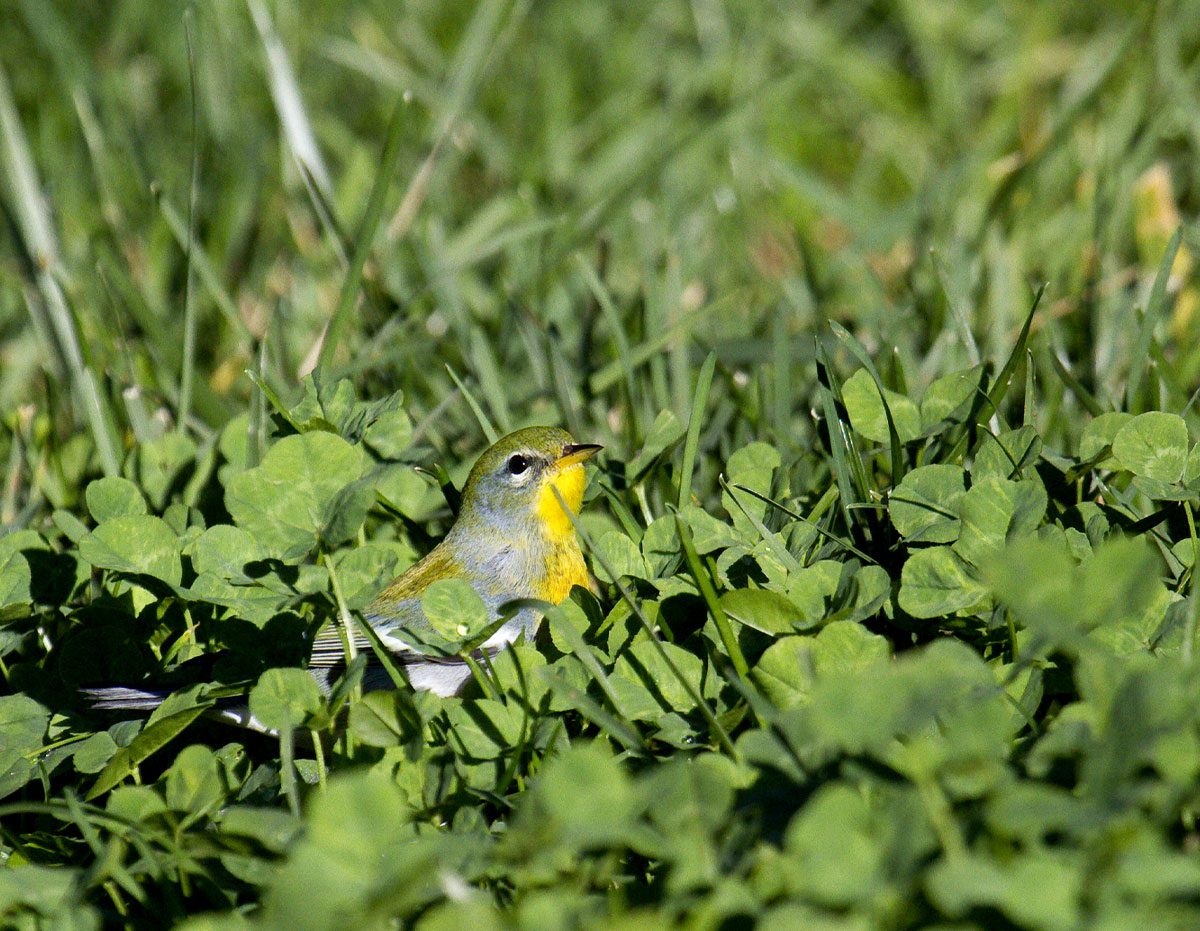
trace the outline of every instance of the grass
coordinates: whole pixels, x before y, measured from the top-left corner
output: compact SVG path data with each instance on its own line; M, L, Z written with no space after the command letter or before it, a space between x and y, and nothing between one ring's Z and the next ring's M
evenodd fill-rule
M700 927L745 915L784 926L827 920L906 928L941 920L1051 928L1129 919L1187 924L1197 898L1191 665L1200 293L1195 281L1199 14L1191 0L1105 6L918 2L577 4L549 2L162 5L130 0L76 10L12 0L0 42L0 505L3 815L0 855L41 899L0 877L0 913L28 924L60 914L134 925L206 911L315 925L339 906L360 920L482 921L498 905L519 921L600 923L644 908ZM291 732L328 734L336 702L259 683L262 669L296 664L299 628L361 609L375 588L444 533L467 466L492 437L527 423L559 423L607 449L579 523L602 587L551 612L538 645L475 671L483 696L445 702L342 685L350 736L311 753ZM245 661L208 682L254 684L283 710L283 739L261 742L195 720L214 692L189 694L147 728L92 718L66 696L82 678L169 672L221 647ZM367 861L353 888L327 888L328 874ZM320 448L337 464L314 476L302 451ZM302 479L267 492L273 468ZM1122 817L1144 826L1122 847Z

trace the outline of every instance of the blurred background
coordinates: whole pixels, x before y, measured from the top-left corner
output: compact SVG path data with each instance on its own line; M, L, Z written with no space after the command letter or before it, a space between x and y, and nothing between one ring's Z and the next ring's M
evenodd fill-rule
M1117 404L1137 367L1131 408L1185 405L1200 370L1191 226L1186 229L1159 295L1151 287L1177 228L1194 218L1200 178L1200 2L1086 4L909 0L770 3L711 0L600 4L549 0L163 3L158 0L0 0L0 408L8 447L79 448L56 466L112 470L131 442L155 440L181 416L199 443L266 402L245 371L286 399L323 353L327 377L352 376L364 397L403 388L411 417L431 445L477 448L481 437L463 388L500 428L553 420L636 447L658 409L686 416L695 364L713 349L733 401L712 430L797 448L810 437L813 339L838 320L879 356L886 381L913 394L939 374L1007 356L1043 282L1033 346L1042 428L1049 438L1074 435L1079 412Z

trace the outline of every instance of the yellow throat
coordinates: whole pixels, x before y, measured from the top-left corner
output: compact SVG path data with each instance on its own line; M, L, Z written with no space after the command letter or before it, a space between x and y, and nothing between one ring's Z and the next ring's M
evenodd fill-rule
M573 533L573 524L555 494L555 489L573 514L578 514L581 508L586 481L585 469L580 461L561 466L553 471L538 492L535 506L538 517L549 539L554 542L565 542Z

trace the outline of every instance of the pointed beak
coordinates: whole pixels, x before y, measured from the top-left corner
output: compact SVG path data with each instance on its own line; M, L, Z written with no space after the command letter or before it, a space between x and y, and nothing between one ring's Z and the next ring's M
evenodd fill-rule
M600 444L566 444L561 454L554 464L559 469L583 462L590 458L603 448Z

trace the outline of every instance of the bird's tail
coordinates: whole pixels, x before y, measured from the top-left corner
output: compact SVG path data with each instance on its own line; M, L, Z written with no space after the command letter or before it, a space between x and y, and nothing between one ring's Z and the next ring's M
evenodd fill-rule
M122 686L106 686L80 689L80 693L92 709L108 711L123 710L149 712L158 707L171 692L167 689L144 689Z

